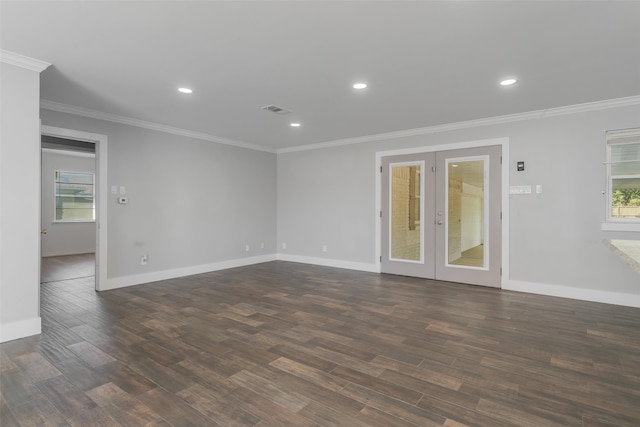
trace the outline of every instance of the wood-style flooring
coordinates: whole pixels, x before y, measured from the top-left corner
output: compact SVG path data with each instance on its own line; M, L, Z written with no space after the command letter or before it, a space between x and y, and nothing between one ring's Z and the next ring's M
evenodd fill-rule
M282 262L272 262L99 293L94 292L92 277L42 284L42 335L0 344L0 423L3 427L40 425L207 426L580 426L585 427L640 426L640 309L525 294L464 285Z
M69 255L61 256L43 257L41 261L41 282L43 283L95 276L95 253L89 253L87 254Z

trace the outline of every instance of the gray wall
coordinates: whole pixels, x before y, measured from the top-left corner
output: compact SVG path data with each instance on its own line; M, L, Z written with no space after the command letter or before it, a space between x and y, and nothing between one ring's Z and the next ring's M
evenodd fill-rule
M510 137L510 185L543 185L543 193L526 196L510 196L510 280L531 283L640 295L640 276L602 244L605 239L625 238L640 239L640 233L606 232L600 230L605 214L605 197L601 193L606 187L604 130L640 126L640 106L630 106L458 130L298 152L281 153L278 157L278 242L286 242L288 249L280 251L287 255L375 265L375 233L376 223L375 200L375 152L382 151L472 141L501 137ZM526 171L515 172L515 161L526 161ZM326 254L321 251L322 245L329 246Z
M95 173L95 158L89 157L81 157L76 154L69 154L65 151L57 150L53 151L48 150L42 152L41 201L41 227L47 230L47 234L42 236L41 253L42 257L90 253L96 252L96 226L94 222L54 222L55 216L55 197L54 192L55 170Z
M39 227L40 205L39 191L40 181L40 152L38 111L39 105L39 73L12 65L0 63L1 88L0 92L1 112L0 123L0 328L0 342L40 333L41 323L39 315Z
M107 277L112 278L141 275L162 271L182 271L186 268L275 253L276 193L276 155L109 122L46 110L41 110L42 124L108 136L108 188L125 186L128 205L117 204L117 195L108 194L108 250ZM149 260L146 266L140 265L140 256L148 253ZM245 251L246 244L250 244L250 251ZM259 248L264 241L265 249Z
M640 106L628 106L435 133L274 155L46 110L42 111L43 124L108 135L109 139L108 186L125 186L130 202L125 206L116 204L116 196L108 195L108 277L131 277L155 271L172 271L224 261L278 253L280 258L375 269L376 182L375 152L508 137L510 141L509 185L543 185L543 194L509 197L510 229L509 275L505 283L527 283L530 291L553 294L549 286L568 287L577 290L572 296L581 297L581 290L592 292L584 298L600 300L593 292L640 295L639 276L603 244L605 239L638 238L638 233L600 231L605 212L605 159L604 130L639 126ZM515 161L526 161L526 172L515 172ZM140 254L149 254L149 265L139 266ZM245 253L246 243L252 249Z

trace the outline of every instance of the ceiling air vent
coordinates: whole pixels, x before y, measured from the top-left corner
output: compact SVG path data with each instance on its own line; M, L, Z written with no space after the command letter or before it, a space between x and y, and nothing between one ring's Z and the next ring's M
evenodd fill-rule
M291 114L291 111L285 109L277 106L275 105L268 105L260 108L281 115Z

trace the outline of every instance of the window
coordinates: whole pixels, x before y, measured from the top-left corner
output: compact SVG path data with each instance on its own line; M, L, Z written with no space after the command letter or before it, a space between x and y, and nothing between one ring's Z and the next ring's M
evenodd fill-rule
M607 220L614 222L640 223L640 128L611 131L606 132L607 152L608 200Z
M55 220L60 222L95 221L94 177L94 173L88 173L60 171L55 170Z

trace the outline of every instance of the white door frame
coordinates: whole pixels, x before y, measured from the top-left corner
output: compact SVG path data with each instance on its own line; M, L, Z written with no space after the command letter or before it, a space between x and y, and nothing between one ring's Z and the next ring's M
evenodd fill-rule
M96 262L95 285L96 291L100 291L103 284L106 284L107 278L107 202L108 198L107 163L107 149L108 137L104 135L91 133L69 129L43 125L41 128L41 135L70 139L81 141L95 143L96 167L95 173L98 191L97 197L96 222Z
M380 214L382 206L382 175L381 170L383 157L430 152L445 151L460 149L493 146L498 145L502 147L501 194L502 216L502 268L501 287L508 283L509 277L509 138L507 137L489 139L409 148L403 149L376 152L376 156L375 213L375 240L376 244L375 253L376 272L381 272L381 221Z

